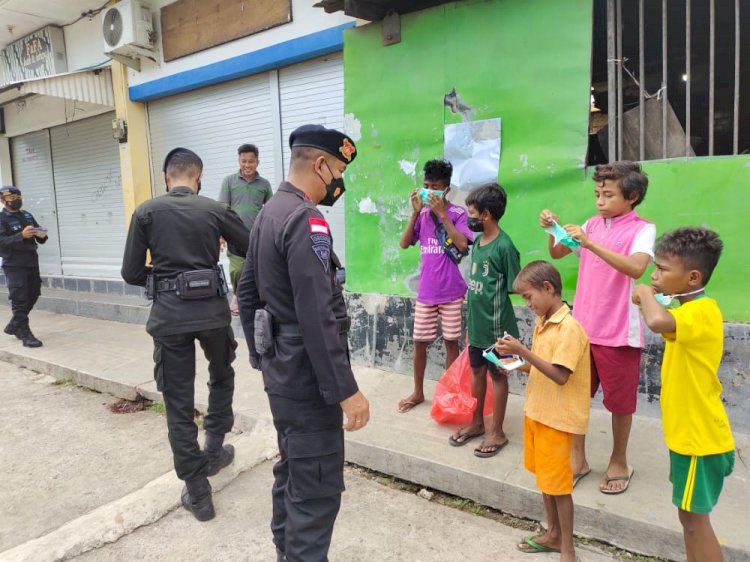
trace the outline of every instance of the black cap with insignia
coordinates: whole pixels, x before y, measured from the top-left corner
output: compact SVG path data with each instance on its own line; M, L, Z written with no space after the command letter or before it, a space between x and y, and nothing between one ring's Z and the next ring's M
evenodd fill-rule
M310 124L301 126L296 129L290 134L289 141L290 148L299 147L310 147L320 149L333 155L346 164L350 164L356 157L356 146L350 137L336 130L317 125Z

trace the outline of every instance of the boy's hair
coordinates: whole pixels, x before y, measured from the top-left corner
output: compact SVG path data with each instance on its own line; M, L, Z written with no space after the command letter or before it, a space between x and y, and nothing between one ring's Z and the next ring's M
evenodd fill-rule
M549 262L542 260L536 260L529 263L517 274L512 287L514 293L519 294L522 286L527 285L541 291L544 287L543 283L547 281L554 287L555 295L562 296L562 283L559 271Z
M449 161L438 159L434 159L426 162L424 166L424 179L432 181L442 181L446 186L450 185L453 167Z
M655 247L655 254L671 256L680 260L687 269L699 270L702 276L703 285L706 286L717 264L723 249L723 243L716 232L702 227L681 227L663 234L657 241Z
M259 155L259 151L257 146L253 144L246 143L239 146L237 150L239 156L245 153L253 153L258 159Z
M596 166L596 170L593 176L593 180L598 184L602 184L606 180L610 180L616 182L626 200L630 200L635 195L637 196L632 205L633 209L644 200L647 191L648 183L648 177L642 170L638 163L625 160L612 162L608 164L601 164Z
M480 214L486 210L489 211L492 216L495 220L499 220L505 213L507 202L507 195L503 188L497 183L490 183L479 187L472 191L466 198L465 202L466 206L473 206Z

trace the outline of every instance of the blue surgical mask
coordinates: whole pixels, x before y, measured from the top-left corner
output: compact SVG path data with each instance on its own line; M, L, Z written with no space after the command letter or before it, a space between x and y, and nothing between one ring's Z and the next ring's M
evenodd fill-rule
M443 198L445 193L444 191L438 190L434 190L426 188L420 188L419 194L424 204L429 204L431 203L430 199L430 195L434 195L439 198Z
M572 249L580 247L580 242L569 235L565 229L556 222L552 220L552 226L543 228L546 232L554 237L554 246L560 243Z
M665 307L669 306L672 302L675 297L690 296L704 291L704 287L696 290L688 292L666 295L659 293L655 294L654 297L658 304Z

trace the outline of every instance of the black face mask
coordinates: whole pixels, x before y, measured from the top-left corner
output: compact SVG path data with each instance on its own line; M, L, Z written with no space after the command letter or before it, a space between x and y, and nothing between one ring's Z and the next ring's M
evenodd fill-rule
M6 203L9 208L14 211L20 210L22 207L23 203L22 199L17 199Z
M483 228L484 220L473 217L468 217L467 221L467 225L470 230L474 232L482 232Z
M326 185L326 194L322 200L318 202L318 205L323 206L332 206L341 196L345 191L345 187L343 178L337 178L333 177L333 173L326 161L326 165L331 173L333 179L329 182L327 184L319 172L318 174L320 178Z

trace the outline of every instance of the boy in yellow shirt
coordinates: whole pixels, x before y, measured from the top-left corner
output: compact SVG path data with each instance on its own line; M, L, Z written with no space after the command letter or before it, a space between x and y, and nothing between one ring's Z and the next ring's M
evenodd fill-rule
M733 470L735 458L734 443L727 415L721 400L722 387L717 374L723 351L723 327L722 316L715 300L706 296L704 290L720 257L723 245L717 234L709 229L685 227L664 234L657 242L655 250L655 269L651 276L652 286L636 285L632 297L633 302L640 307L645 322L651 330L662 335L666 341L661 373L662 380L660 398L665 439L670 455L670 480L673 485L673 499L682 526L688 562L717 562L723 560L721 549L710 522L710 512L717 502L725 479ZM664 309L675 298L681 303L678 308Z
M536 475L537 487L542 491L547 520L547 531L539 536L528 536L517 545L517 549L525 553L560 552L561 562L572 562L576 560L573 539L574 506L572 497L573 475L570 459L573 435L585 435L588 426L590 397L590 349L588 337L580 324L571 314L569 307L561 300L562 284L559 272L549 262L538 260L528 264L518 274L513 284L513 291L523 297L529 307L537 314L531 350L509 335L497 341L495 348L499 353L517 355L527 362L525 368L529 373L524 409L524 467Z

